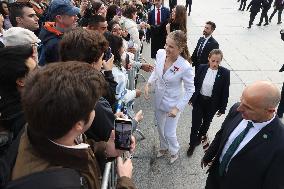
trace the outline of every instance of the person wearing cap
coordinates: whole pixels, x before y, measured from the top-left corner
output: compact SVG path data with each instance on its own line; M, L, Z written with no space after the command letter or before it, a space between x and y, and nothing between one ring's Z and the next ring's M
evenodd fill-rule
M41 51L39 55L39 65L43 65L48 63L55 62L59 60L58 46L59 42L62 38L64 32L68 31L73 28L76 27L78 18L77 15L80 11L79 8L75 7L70 0L53 0L50 5L48 15L50 19L55 22L46 22L41 30L39 37L41 39L42 43Z
M27 29L19 27L13 27L3 32L3 43L6 47L22 45L28 45L32 46L33 53L32 57L38 64L38 52L37 47L38 49L38 44L41 42L39 38L31 31Z

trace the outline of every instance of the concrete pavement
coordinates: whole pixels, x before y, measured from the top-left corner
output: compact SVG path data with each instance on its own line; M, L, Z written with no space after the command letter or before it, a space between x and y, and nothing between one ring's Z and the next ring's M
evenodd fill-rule
M188 45L191 53L193 51L199 38L202 34L203 28L206 21L211 20L215 22L217 26L216 30L213 35L220 45L220 49L224 52L224 61L220 64L231 70L231 79L230 94L228 108L238 101L245 86L250 83L257 80L269 80L281 87L284 80L284 73L279 73L278 71L284 62L284 42L281 41L279 32L281 28L284 28L284 24L280 25L276 24L276 17L269 26L260 26L253 25L251 29L247 29L249 18L249 12L244 12L238 11L239 5L236 0L216 0L212 1L206 0L193 0L191 17L188 18ZM186 155L191 124L191 112L192 108L188 106L182 114L178 125L177 134L181 147L179 155L180 157L173 165L169 165L169 157L159 158L155 158L159 145L158 133L155 127L154 114L152 104L152 99L146 102L142 96L135 104L135 110L142 109L144 113L144 121L141 123L140 128L147 138L137 144L134 162L134 179L136 184L139 189L145 188L156 189L199 189L204 188L206 177L205 170L200 169L200 161L203 155L203 151L201 146L197 147L192 157L189 159ZM219 118L215 117L211 125L209 132L209 136L211 140L219 129L225 117L225 115ZM143 56L150 62L150 46L145 43ZM259 22L260 12L256 18L254 24ZM185 4L185 0L178 0L178 4ZM140 88L145 83L139 83ZM149 74L144 73L147 79Z

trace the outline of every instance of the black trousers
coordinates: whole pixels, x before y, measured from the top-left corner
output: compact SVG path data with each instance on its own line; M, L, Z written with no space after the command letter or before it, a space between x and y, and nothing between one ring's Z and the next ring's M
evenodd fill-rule
M277 114L280 118L282 118L284 113L284 82L283 84L281 94L281 99L278 107Z
M281 21L281 17L283 10L283 8L279 8L281 9L274 9L274 10L270 16L269 20L270 22L277 11L278 11L278 23L282 22Z
M241 0L241 1L240 5L239 10L245 11L244 10L246 6L246 1L248 0Z
M253 23L255 18L258 13L259 12L251 12L250 15L249 25L250 27Z
M261 14L260 20L259 24L261 25L263 21L263 19L265 19L265 23L268 23L268 12L269 8L263 8Z
M188 9L188 14L189 16L191 12L192 0L186 0L186 5L185 6L187 11L187 7Z
M201 95L199 95L193 107L192 114L192 124L190 138L190 145L196 145L200 140L202 136L206 135L215 113L212 109L211 106L212 101L211 98L207 97L207 98Z

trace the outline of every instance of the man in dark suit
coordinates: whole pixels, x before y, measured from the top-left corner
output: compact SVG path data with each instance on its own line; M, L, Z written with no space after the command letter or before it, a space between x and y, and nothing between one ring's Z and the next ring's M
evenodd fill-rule
M206 135L209 128L211 122L216 112L218 117L225 113L229 95L230 75L230 70L218 65L222 62L223 55L222 51L218 49L215 49L210 52L208 59L210 63L200 65L198 69L194 79L195 91L190 101L193 107L192 114L192 125L191 130L189 147L187 153L189 157L192 155L195 148L202 140L206 141L207 139Z
M274 7L274 10L271 15L269 19L269 21L270 23L272 19L276 12L278 11L278 20L277 24L281 24L282 23L281 18L282 13L284 8L284 0L275 0L273 7Z
M148 24L150 25L151 49L151 58L155 58L158 50L164 48L167 33L166 32L166 23L170 16L170 12L168 8L162 7L161 0L156 0L154 1L155 7L153 10L149 12L148 17Z
M206 183L206 189L282 189L284 185L283 173L284 167L283 161L284 157L284 125L275 114L276 108L280 100L280 92L278 88L270 82L262 81L258 81L246 87L243 92L241 98L241 102L236 104L231 108L229 113L204 156L201 162L201 167L206 167L209 163L213 163L208 170L209 174Z
M249 26L246 28L250 29L256 16L262 7L263 6L262 3L263 5L263 0L252 0L248 6L247 9L248 11L250 8L250 15Z
M257 26L261 26L261 25L263 21L263 19L265 19L265 23L264 26L269 25L268 18L268 12L271 7L273 0L263 0L263 4L262 11L259 23L258 22Z
M195 71L197 71L199 65L202 64L207 64L208 62L208 56L210 52L214 49L219 49L219 45L217 41L212 37L212 34L216 28L216 24L214 22L210 21L208 21L205 26L204 29L203 34L204 36L199 39L195 49L193 53L191 58L193 63L192 62L192 66L195 66Z
M244 8L245 10L247 0L241 0L240 6L238 10L244 11Z
M192 3L192 0L186 0L186 4L185 7L187 11L187 7L188 9L188 16L190 16Z

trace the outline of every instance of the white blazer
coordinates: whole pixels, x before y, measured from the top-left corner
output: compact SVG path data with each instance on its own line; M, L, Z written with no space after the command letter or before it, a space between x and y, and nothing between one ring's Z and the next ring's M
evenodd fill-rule
M182 111L188 103L195 90L194 83L194 72L192 67L189 62L180 55L177 59L169 69L163 75L163 71L166 57L166 52L163 48L157 51L156 60L156 64L155 68L150 77L148 81L155 89L155 108L169 113L172 108L176 107L180 110L178 111Z

